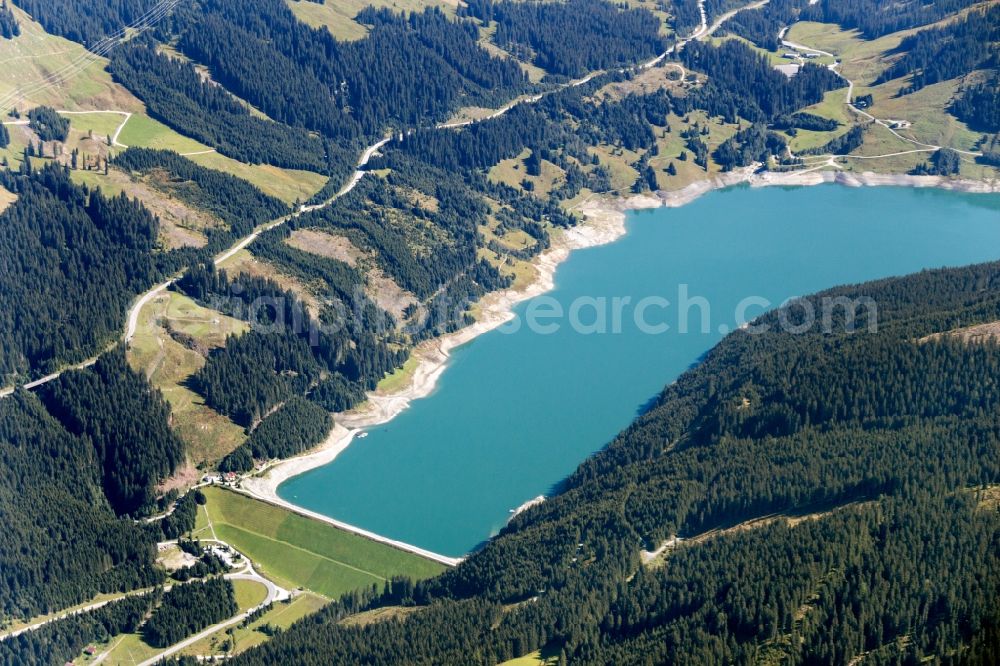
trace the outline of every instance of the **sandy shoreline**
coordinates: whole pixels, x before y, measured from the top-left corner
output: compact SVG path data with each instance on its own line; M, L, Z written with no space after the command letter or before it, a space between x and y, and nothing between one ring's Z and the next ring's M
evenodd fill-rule
M456 332L421 344L412 353L419 363L406 386L393 393L373 393L358 409L335 415L336 425L323 443L307 454L277 462L260 475L243 481L243 489L257 498L318 518L342 528L448 563L459 560L434 554L422 549L385 538L301 508L281 499L277 493L278 487L290 478L332 462L363 429L386 423L403 411L414 401L430 395L447 366L451 350L510 321L516 304L553 290L556 270L572 251L611 243L625 234L626 212L632 210L683 206L712 191L744 183L754 187L777 186L808 186L831 183L854 187L883 186L929 187L972 193L1000 193L1000 183L927 176L845 172L829 170L785 173L754 173L751 167L723 174L694 183L680 190L614 198L602 196L589 199L576 208L584 217L583 223L554 237L552 247L537 257L534 263L537 270L537 279L524 289L490 293L480 301L479 318L475 323ZM525 504L535 504L545 499L539 496Z

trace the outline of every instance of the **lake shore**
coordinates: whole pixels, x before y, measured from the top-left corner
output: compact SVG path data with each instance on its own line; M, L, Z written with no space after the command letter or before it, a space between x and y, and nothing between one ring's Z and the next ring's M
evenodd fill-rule
M535 258L536 279L523 288L490 293L480 301L477 321L461 330L423 343L413 351L416 367L403 386L391 392L374 392L357 409L335 415L336 425L324 442L306 454L274 463L259 474L242 482L244 490L257 498L301 512L305 510L279 497L277 488L288 479L333 462L364 429L386 423L403 411L414 401L431 395L447 366L452 350L502 325L513 318L513 309L517 304L553 290L556 269L575 250L595 247L613 242L625 234L627 211L683 206L712 191L743 184L758 187L776 186L795 187L834 183L852 187L885 186L932 188L974 193L1000 193L1000 183L939 177L865 173L858 174L831 170L783 173L755 173L751 167L708 178L676 191L666 191L621 197L594 195L574 208L584 216L584 223L553 236L552 247ZM328 519L339 527L371 536L366 530ZM411 550L416 548L386 539L390 543ZM536 498L532 504L545 498Z
M308 453L278 461L251 477L242 480L241 486L244 492L256 498L321 520L325 517L281 499L277 491L279 486L290 478L328 464L337 458L364 429L386 423L403 411L415 400L429 396L434 390L441 375L447 367L451 351L483 334L499 327L513 318L513 308L519 303L553 290L555 272L574 250L594 247L612 242L625 234L625 215L610 208L594 208L584 210L586 222L555 235L551 247L538 256L533 263L536 273L535 280L520 289L510 289L486 295L478 304L478 317L474 323L455 332L422 343L413 351L416 367L403 386L391 392L377 391L369 395L365 403L348 412L335 414L335 425L324 441ZM361 528L327 518L327 522L347 530L442 561L449 559L410 545L377 536ZM658 205L654 197L641 198L649 208Z

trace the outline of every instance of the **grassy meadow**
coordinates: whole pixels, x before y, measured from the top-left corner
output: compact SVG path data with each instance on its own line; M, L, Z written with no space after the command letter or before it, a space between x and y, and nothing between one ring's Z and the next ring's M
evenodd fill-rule
M286 4L299 20L315 28L326 28L336 38L342 40L356 40L364 38L367 34L367 28L353 19L360 11L368 6L390 9L395 12L410 12L421 11L426 7L439 7L452 15L457 5L457 0L339 0L320 3L303 0L287 0Z
M845 30L836 25L812 22L799 22L790 27L786 37L790 41L833 53L841 63L840 71L855 83L854 96L872 94L874 102L869 112L879 119L904 121L905 126L897 130L902 136L924 143L946 146L962 150L972 150L980 135L946 111L962 82L958 78L936 83L911 94L899 95L900 91L909 84L909 76L875 85L875 81L895 58L890 56L904 38L917 30L900 31L874 40L864 40L856 30ZM891 137L886 137L880 132L869 132L860 154L874 155L916 148L913 144ZM853 120L859 119L846 108L844 91L834 91L819 105L804 110L840 120L844 117ZM792 143L793 151L822 144L846 130L842 127L832 133L802 132ZM894 171L896 163L887 157L887 162L877 166Z
M172 337L166 327L167 322L175 330L190 336L206 350L223 346L226 336L246 330L246 323L201 306L182 294L167 290L151 300L140 312L136 334L130 343L127 354L130 364L136 371L144 373L152 385L159 389L171 407L172 426L186 444L189 458L194 464L217 461L241 444L246 438L243 428L204 404L204 399L187 386L187 379L205 365L205 358L201 353L182 344Z
M307 615L316 612L326 604L326 599L310 593L302 593L287 601L274 603L273 607L257 619L245 626L241 625L217 632L195 643L181 652L182 655L197 657L209 657L225 655L235 655L265 642L269 638L262 629L267 626L284 630Z
M259 572L289 589L302 588L333 599L351 591L376 585L381 588L385 581L395 575L404 575L416 579L432 577L445 569L441 564L337 528L327 524L219 487L206 487L205 492L209 502L199 513L196 536L206 538L216 537L229 543L249 557Z

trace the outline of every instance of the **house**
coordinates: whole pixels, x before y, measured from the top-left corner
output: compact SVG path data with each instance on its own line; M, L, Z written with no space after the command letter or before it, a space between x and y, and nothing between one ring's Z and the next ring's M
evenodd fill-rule
M796 52L787 52L782 55L783 58L790 59L797 59L800 55Z
M236 554L228 547L217 546L213 545L208 548L207 550L223 561L228 567L233 567Z

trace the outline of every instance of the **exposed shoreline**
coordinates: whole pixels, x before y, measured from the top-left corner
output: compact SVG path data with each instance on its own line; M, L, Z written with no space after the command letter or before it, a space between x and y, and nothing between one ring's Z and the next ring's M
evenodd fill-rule
M414 401L430 395L447 366L451 351L485 333L493 330L510 320L516 304L553 290L555 272L574 250L594 247L612 242L625 234L624 213L610 208L585 210L586 222L566 230L553 239L552 246L537 257L533 263L538 275L533 282L519 290L510 289L488 294L479 302L479 316L476 322L453 333L426 341L415 348L412 356L418 360L416 369L403 387L391 393L374 392L368 396L368 400L356 409L335 415L336 425L323 443L308 453L277 462L260 475L243 480L243 487L257 497L286 504L277 494L278 486L290 478L333 461L363 429L387 423L408 407ZM648 207L657 205L655 198L647 197Z
M852 187L889 186L932 188L971 193L1000 193L1000 182L898 174L852 173L831 170L779 173L756 173L749 167L702 180L676 191L667 191L622 197L595 196L576 207L585 216L582 223L554 237L552 246L535 259L536 279L523 289L490 293L480 301L478 321L458 331L423 343L412 352L418 365L404 387L391 393L374 392L359 408L335 416L336 424L324 442L308 453L273 464L260 475L245 479L242 484L245 492L257 498L330 523L339 527L451 565L461 560L435 554L421 548L386 538L302 508L280 498L277 492L279 486L290 478L330 463L349 446L356 435L364 429L386 423L403 411L414 401L431 395L447 366L452 350L511 320L515 305L553 290L556 270L574 250L595 247L613 242L625 234L627 211L683 206L712 191L742 184L754 187L779 186L807 186L834 183ZM525 503L534 505L545 498L540 497Z

